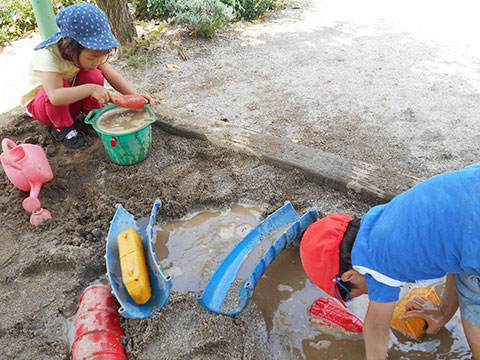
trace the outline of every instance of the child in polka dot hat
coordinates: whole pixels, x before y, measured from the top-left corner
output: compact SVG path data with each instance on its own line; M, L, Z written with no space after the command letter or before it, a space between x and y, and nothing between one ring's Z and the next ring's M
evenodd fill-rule
M66 7L57 14L56 21L59 31L37 46L29 65L27 91L22 97L21 102L31 116L40 122L48 126L53 137L67 147L75 149L84 146L87 142L87 136L82 117L91 110L100 108L105 104L113 101L113 94L104 87L104 79L118 92L125 95L138 93L107 61L111 50L120 45L110 29L106 15L100 8L88 3L81 3ZM152 105L154 100L149 96L141 94Z

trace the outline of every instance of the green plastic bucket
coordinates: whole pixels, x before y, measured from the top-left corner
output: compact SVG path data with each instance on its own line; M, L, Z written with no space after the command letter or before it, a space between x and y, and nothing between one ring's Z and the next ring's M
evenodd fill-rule
M115 163L121 165L130 165L135 164L145 159L148 155L151 144L151 123L155 121L156 117L149 105L145 105L143 109L136 110L125 108L121 108L113 104L111 104L100 109L92 110L85 119L85 124L91 124L102 140L105 148L111 160ZM133 131L118 133L109 133L99 128L97 124L106 113L111 116L113 112L118 112L119 116L123 111L145 111L149 114L151 121Z

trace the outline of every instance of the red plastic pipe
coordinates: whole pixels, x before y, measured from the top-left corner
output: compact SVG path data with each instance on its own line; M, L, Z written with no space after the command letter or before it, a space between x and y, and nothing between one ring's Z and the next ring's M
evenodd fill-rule
M332 298L321 297L313 303L310 309L310 321L321 326L327 326L335 328L342 328L346 331L354 333L361 333L363 328L363 323L359 318L349 312L341 305Z
M111 287L104 285L93 285L85 289L79 300L80 305L75 322L75 331L72 349L73 360L127 360L122 343L120 339L123 334L120 324L120 315L118 312L119 304L111 292Z

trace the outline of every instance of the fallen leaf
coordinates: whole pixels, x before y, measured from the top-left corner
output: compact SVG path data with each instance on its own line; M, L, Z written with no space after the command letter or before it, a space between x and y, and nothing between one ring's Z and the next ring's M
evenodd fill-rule
M166 64L167 68L169 68L171 70L178 70L181 68L177 65L173 64Z
M182 50L179 49L178 52L181 57L184 61L187 61L187 58L185 54Z
M91 186L91 183L87 182L83 182L85 183L82 183L82 185L87 186Z
M290 140L294 143L298 143L301 141L298 139L292 139Z
M229 122L228 118L221 118L220 121L227 122Z
M155 99L158 99L158 94L156 93L152 93L151 96L152 97Z

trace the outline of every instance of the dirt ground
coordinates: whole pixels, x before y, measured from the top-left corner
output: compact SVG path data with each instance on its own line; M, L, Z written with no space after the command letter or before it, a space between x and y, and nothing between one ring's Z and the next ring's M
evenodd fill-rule
M43 207L51 211L53 218L36 228L28 224L29 215L20 207L25 194L12 186L6 176L0 176L2 239L0 287L0 308L3 314L0 326L1 349L0 359L67 359L69 349L64 336L65 318L74 314L80 294L87 285L105 274L105 240L117 202L138 218L147 218L155 198L161 199L163 203L157 222L175 219L195 210L223 207L236 202L265 204L265 216L290 199L299 213L316 205L322 213L342 211L360 215L368 206L353 195L338 193L308 182L298 171L286 171L247 156L214 147L205 141L172 136L154 126L152 148L148 158L140 164L126 167L117 165L110 161L99 138L92 136L88 147L79 151L72 151L53 141L42 125L25 116L18 116L14 125L0 128L0 138L7 137L17 142L39 144L46 150L55 178L42 189L40 197ZM252 303L243 314L233 318L215 315L199 305L193 294L173 294L163 310L148 320L124 320L125 346L130 359L219 359L268 359L268 345L262 319Z
M275 137L295 140L304 145L381 167L385 170L409 174L424 179L439 173L460 168L478 161L480 129L476 126L480 112L480 75L480 46L474 35L480 31L480 25L471 15L479 10L478 2L465 2L459 7L450 2L408 0L393 4L377 0L358 1L346 0L294 0L270 15L261 24L239 23L220 30L213 40L198 40L167 29L168 40L161 43L147 63L138 69L118 66L137 87L165 98L158 103L189 111L205 118L220 120ZM181 48L189 60L183 61L177 52ZM178 65L178 70L167 68L167 64Z
M170 28L159 40L145 65L135 69L118 60L115 65L139 89L159 96L156 108L160 114L162 104L190 111L198 115L242 126L351 158L423 178L475 162L479 148L479 128L471 126L479 112L476 100L478 81L476 76L441 66L456 63L432 42L428 47L408 32L397 32L388 21L382 20L382 28L350 23L346 18L330 24L321 15L331 1L293 1L269 16L266 22L258 24L236 24L221 30L213 40L192 39L181 29ZM138 218L148 217L155 198L163 202L157 221L164 222L205 208L221 208L236 202L264 204L264 217L289 200L300 214L316 205L321 215L339 211L355 215L363 214L375 202L350 192L340 192L309 182L299 170L286 170L245 155L214 146L205 141L167 134L154 124L152 149L148 158L140 164L126 167L116 165L110 161L100 140L92 133L88 147L78 151L71 151L54 142L43 126L26 116L16 114L5 124L0 124L0 138L8 137L18 143L40 144L47 153L55 178L44 186L40 194L41 205L52 212L53 219L33 228L20 204L26 195L12 186L6 176L0 174L0 214L1 220L0 281L0 359L69 359L69 350L65 335L66 318L75 313L78 298L87 285L105 275L105 239L117 202ZM268 340L262 319L252 302L242 314L233 318L215 315L199 305L192 294L174 293L163 310L147 320L123 320L124 342L129 359L270 359ZM473 70L479 62L468 54L463 58ZM178 54L180 48L189 59L184 62ZM9 95L12 90L6 85L2 94ZM168 68L166 64L179 65L178 70Z

